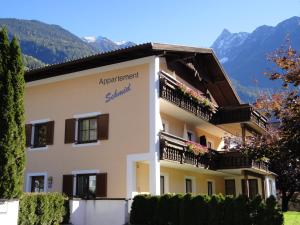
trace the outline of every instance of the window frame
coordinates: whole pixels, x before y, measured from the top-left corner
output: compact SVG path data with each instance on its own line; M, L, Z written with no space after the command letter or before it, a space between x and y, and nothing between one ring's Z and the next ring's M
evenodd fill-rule
M47 147L47 123L49 122L41 122L43 123L38 123L32 124L32 132L31 143L32 149L45 148ZM45 145L37 145L37 140L35 139L38 139L37 136L38 129L41 129L39 128L43 126L45 126L46 131L45 136L46 137L42 137L45 139Z
M237 192L236 189L236 183L235 179L225 179L224 183L225 181L225 195L231 195L229 194L228 193L228 184L227 186L228 182L233 182L234 184L233 197L236 197Z
M75 182L73 181L75 184L75 195L73 196L78 197L85 199L92 199L96 198L97 179L97 174L95 173L80 173L75 175L76 179ZM85 194L81 195L78 194L78 185L79 181L78 177L80 177L80 176L84 177L88 177L87 187L83 188L86 190L84 190ZM90 178L91 176L95 176L95 183L96 181L95 187L95 191L94 195L89 196L89 186Z
M31 146L27 147L29 151L41 151L48 150L48 146L47 144L43 147L36 147L34 146L35 130L35 126L38 125L42 124L46 124L52 120L49 118L45 119L43 119L31 121L30 120L28 124L31 124L31 136L30 145Z
M185 176L184 179L184 193L190 193L195 194L196 192L196 181L195 177L191 176ZM187 186L186 182L187 180L191 180L191 186L192 190L191 192L187 192Z
M209 189L208 184L211 183L211 189L212 193L211 196L215 194L215 181L211 179L207 179L206 181L207 193L209 196Z
M43 192L47 192L47 185L48 177L47 173L27 173L26 182L26 192L31 192L32 188L32 177L34 177L43 176L44 178L44 188Z
M76 144L80 145L83 144L97 143L98 141L98 125L97 118L99 117L95 116L90 116L92 117L85 117L77 118L76 121L76 138L77 136ZM82 121L89 120L89 130L88 128L89 134L89 138L90 136L90 130L91 132L90 125L90 120L91 120L94 119L96 120L96 129L95 127L96 134L96 138L95 140L81 141L80 138L80 132L81 132L80 128L80 124Z

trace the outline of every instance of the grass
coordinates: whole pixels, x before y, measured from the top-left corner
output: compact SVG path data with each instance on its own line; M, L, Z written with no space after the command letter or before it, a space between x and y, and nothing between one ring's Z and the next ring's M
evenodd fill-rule
M300 212L296 212L291 211L284 213L284 225L300 225Z

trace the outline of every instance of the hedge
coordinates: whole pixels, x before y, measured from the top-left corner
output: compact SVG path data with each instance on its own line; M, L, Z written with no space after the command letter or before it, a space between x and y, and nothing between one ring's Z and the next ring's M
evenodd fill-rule
M59 193L26 193L22 195L20 199L19 216L18 225L56 225L60 224L64 220L69 220L63 216L68 215L68 199L63 195Z
M192 196L191 194L181 195L180 194L174 195L169 194L160 196L139 195L134 198L131 209L130 216L130 223L136 225L269 225L283 225L283 216L277 205L276 199L272 196L265 201L259 196L252 200L244 196L240 196L235 198L228 196L216 195L210 196L204 195Z

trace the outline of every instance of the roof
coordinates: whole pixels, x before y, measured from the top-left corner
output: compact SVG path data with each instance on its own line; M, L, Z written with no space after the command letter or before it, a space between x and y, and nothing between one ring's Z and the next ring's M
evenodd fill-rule
M203 48L157 43L143 43L145 44L136 45L131 47L97 54L57 64L50 65L43 67L27 71L25 74L25 78L26 82L30 82L49 78L89 69L136 59L149 56L169 56L171 57L176 56L181 57L194 56L201 59L199 63L206 66L206 71L211 79L210 87L220 100L223 104L220 105L240 105L240 100L226 74L214 53L212 49L208 48Z

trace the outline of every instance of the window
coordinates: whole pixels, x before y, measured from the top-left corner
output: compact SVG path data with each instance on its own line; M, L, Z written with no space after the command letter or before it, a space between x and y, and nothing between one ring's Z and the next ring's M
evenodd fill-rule
M51 145L53 144L54 130L54 121L49 121L47 122L41 122L29 124L26 124L25 128L26 132L26 147L35 148L43 148L47 146L47 145Z
M192 132L188 131L187 134L188 140L190 141L194 141L194 136Z
M164 120L162 120L162 124L163 132L169 132L169 125L168 121Z
M207 146L210 150L212 147L212 142L207 141L209 142L207 142Z
M227 195L236 196L235 181L234 179L227 179L229 180L225 180L225 194Z
M248 179L249 189L249 198L252 199L256 196L258 195L258 184L257 179ZM246 187L246 180L243 179L242 182L242 192L244 195L248 195Z
M83 119L79 119L78 122L78 141L79 143L83 143L96 142L97 140L97 118L85 118Z
M213 185L212 181L208 181L207 183L208 191L208 195L211 196L213 195Z
M73 116L76 118L70 118L65 120L65 137L64 144L80 144L77 146L84 146L85 143L97 144L98 140L108 140L109 136L109 114L89 113L87 114L77 115Z
M192 179L187 178L186 180L185 178L185 185L186 193L192 193L193 192L192 188L193 190L192 185Z
M44 188L45 177L43 176L31 176L31 186L30 191L33 192L42 192L46 191L44 190L45 186Z
M33 147L36 148L42 147L46 147L47 143L47 123L43 123L39 124L35 124L34 127L34 132Z
M200 145L205 146L207 146L207 141L205 136L204 135L199 137L199 141Z
M96 195L96 174L81 174L76 176L76 196L81 197L90 198L94 198Z
M160 176L160 193L161 195L165 194L165 177L164 176Z

